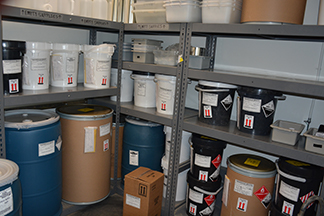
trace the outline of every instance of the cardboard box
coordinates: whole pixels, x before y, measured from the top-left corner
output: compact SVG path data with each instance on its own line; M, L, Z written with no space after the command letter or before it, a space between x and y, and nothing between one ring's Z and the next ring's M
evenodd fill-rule
M164 174L160 172L151 170L150 168L140 167L135 170L126 175L125 174L124 189L123 214L123 216L161 216L162 199L163 185L164 178Z

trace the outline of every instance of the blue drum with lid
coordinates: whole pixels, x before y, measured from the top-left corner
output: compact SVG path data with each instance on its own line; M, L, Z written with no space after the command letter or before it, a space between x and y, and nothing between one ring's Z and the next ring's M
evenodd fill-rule
M18 164L20 169L19 176L22 188L23 216L57 216L61 214L62 210L61 200L62 180L61 147L61 129L59 117L54 111L46 111L34 109L22 109L20 110L14 110L5 112L5 126L6 148L6 157Z

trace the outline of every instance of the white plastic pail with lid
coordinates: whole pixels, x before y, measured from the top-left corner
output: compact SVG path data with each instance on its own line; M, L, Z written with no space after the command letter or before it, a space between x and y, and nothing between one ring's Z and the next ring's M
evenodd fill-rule
M33 90L46 89L49 87L49 72L50 60L51 44L44 42L26 42L26 54L24 55L23 74L23 89Z
M134 81L134 105L137 106L147 108L151 108L155 107L155 95L156 85L154 81L154 74L150 73L142 72L134 72L131 76Z
M99 45L83 45L84 59L84 86L90 88L109 88L110 86L111 61L114 52L115 46L114 44L103 44Z
M174 76L160 75L156 74L155 76L155 80L157 84L156 87L156 104L157 112L168 115L172 115L173 113L174 104L175 90L176 77Z
M58 12L61 13L73 15L80 15L80 0L58 0Z
M78 64L79 58L80 46L75 44L66 44L54 43L52 46L53 53L52 51L51 66L51 80L50 85L58 87L73 87L77 86Z
M33 3L33 7L38 10L53 12L57 12L58 8L58 0L32 0L34 1Z
M131 78L132 71L123 69L121 72L121 77L120 102L129 102L133 100L133 90L134 82ZM111 80L110 84L112 88L112 86L117 86L118 76L118 69L114 68L112 68L111 71ZM113 101L117 101L117 97L116 96L112 96L111 99Z

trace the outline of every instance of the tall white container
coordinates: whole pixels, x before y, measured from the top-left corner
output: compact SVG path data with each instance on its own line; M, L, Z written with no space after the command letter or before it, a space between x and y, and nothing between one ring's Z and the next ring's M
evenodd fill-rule
M73 15L80 15L80 0L58 0L58 12L61 13Z
M156 85L154 81L154 75L149 73L144 73L138 72L142 74L132 74L132 79L134 79L134 105L137 106L147 108L154 108L156 104L155 103L155 97Z
M26 42L26 54L24 55L23 74L23 84L22 89L36 90L45 89L49 88L49 74L50 60L51 44L44 42Z
M108 4L107 0L93 0L92 5L92 17L94 18L107 20L108 18Z
M84 86L90 88L109 88L110 86L111 61L114 50L115 44L103 44L99 45L83 45L84 59Z
M25 8L33 8L34 4L33 5L34 1L33 3L34 0L6 0L2 2L2 4L10 6Z
M80 46L75 44L66 44L54 43L52 49L53 49L51 61L51 79L50 85L58 87L73 87L77 86L78 64L79 60Z
M89 17L93 16L92 15L92 0L80 0L80 16Z
M176 78L175 76L171 76L156 74L155 76L155 80L157 84L156 87L156 104L157 112L163 114L169 115L173 115L174 104L175 90Z
M120 97L120 102L131 102L133 99L133 90L134 82L131 78L132 71L126 70L123 69L121 75ZM111 71L111 79L110 81L111 87L116 86L117 86L118 76L118 69L114 68L112 68ZM117 96L112 96L111 99L113 101L117 101Z
M33 5L34 8L38 10L53 12L57 12L58 10L58 4L57 0L34 0Z

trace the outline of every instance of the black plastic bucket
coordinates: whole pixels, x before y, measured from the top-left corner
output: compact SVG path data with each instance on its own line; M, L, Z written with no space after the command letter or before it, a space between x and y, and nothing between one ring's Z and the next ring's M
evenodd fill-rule
M187 192L186 213L191 216L194 215L213 215L214 209L215 211L216 201L216 197L219 192L221 189L221 185L222 179L219 175L215 181L216 182L208 182L200 181L193 177L189 171L187 174L187 184L188 182Z
M239 87L237 91L239 95L238 101L237 112L237 126L240 131L256 135L268 135L271 130L270 126L273 122L274 115L278 99L286 99L280 92L269 90L255 88L245 87Z
M296 216L299 212L302 205L310 196L318 194L321 182L323 179L323 168L294 160L292 160L287 158L281 157L276 162L277 167L278 175L275 198L275 205L282 213L286 213L290 215ZM304 216L311 216L316 215L316 202L315 204L310 205L305 212Z
M268 215L271 216L289 216L289 214L284 213L280 213L282 212L278 209L276 207L273 202L272 204Z
M200 80L197 85L195 89L199 92L199 112L198 117L199 121L207 124L224 126L229 124L234 98L235 91L237 86L222 83Z
M2 43L3 69L2 67L3 78L4 94L13 94L18 93L22 91L22 74L23 56L25 52L26 54L26 43L23 41L13 41L3 40Z
M191 165L190 171L195 179L207 182L212 182L217 181L217 178L219 175L222 159L223 151L226 147L227 142L197 134L193 134L191 138L192 149L191 156Z

